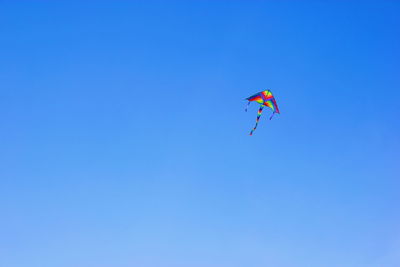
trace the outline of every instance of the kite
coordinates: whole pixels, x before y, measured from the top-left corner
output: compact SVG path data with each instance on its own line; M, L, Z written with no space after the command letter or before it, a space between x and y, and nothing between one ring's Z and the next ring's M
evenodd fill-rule
M276 112L277 113L280 114L280 112L276 102L275 98L270 90L266 90L255 94L247 98L248 102L245 110L247 113L247 109L250 104L250 102L254 101L260 104L260 106L256 120L256 123L253 129L251 130L250 134L251 136L256 129L264 107L266 106L272 109L273 112L270 118L270 121Z

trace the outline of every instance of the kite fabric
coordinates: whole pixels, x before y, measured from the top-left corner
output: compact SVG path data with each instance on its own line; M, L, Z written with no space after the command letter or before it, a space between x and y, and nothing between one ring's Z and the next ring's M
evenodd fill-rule
M245 111L247 111L247 108L250 104L250 102L254 101L260 104L260 108L259 108L256 120L256 123L253 129L251 130L250 134L251 136L256 129L264 107L266 106L270 108L273 112L270 118L270 121L276 112L277 113L280 114L280 112L276 102L275 98L270 90L264 90L245 99L249 101L248 102Z

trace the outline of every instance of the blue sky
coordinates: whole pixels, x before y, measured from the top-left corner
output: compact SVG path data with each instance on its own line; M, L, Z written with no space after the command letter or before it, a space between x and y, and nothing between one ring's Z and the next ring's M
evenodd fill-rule
M335 266L346 267L400 266L400 217L399 213L400 141L399 106L400 88L400 3L395 1L278 1L131 1L56 1L0 1L0 114L0 161L0 267L126 267L130 266L151 267L240 267L244 266L305 267ZM254 135L247 135L254 124L258 106L254 104L244 113L244 98L265 88L272 88L282 113L269 122L266 110Z

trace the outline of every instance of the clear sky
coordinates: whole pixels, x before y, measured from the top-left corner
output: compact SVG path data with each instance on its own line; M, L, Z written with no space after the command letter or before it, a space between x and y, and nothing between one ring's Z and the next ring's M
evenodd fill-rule
M0 267L332 267L400 267L400 89L400 2L391 1L182 1L0 1L0 161ZM244 97L271 87L282 113L269 121L270 110L266 110L254 135L247 135L254 124L258 106L253 103L246 114Z

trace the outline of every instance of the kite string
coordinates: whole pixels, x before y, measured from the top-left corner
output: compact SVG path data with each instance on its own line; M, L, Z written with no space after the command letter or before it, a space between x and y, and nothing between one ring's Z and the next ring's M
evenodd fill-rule
M245 111L246 113L250 104L250 101L248 101L248 104L247 102L245 109Z
M251 136L256 129L258 125L259 120L261 116L263 108L264 108L264 105L261 105L258 111L258 114L256 119L256 123L253 129L251 130L250 134Z

